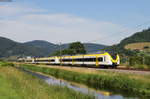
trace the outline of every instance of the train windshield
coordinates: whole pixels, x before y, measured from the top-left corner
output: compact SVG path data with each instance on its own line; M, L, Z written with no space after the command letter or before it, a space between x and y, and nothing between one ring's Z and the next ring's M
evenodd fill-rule
M116 59L117 57L117 53L111 52L109 52L109 53L113 59Z

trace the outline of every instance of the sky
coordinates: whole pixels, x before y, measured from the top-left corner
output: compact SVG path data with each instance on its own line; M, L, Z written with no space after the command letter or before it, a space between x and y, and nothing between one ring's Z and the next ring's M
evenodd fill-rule
M64 43L68 43L78 41L85 43L96 43L100 44L111 45L119 43L123 38L130 36L136 32L141 31L150 27L150 14L149 12L150 8L149 3L150 5L150 0L13 0L13 2L0 2L0 36L6 37L19 42L25 42L33 40L45 40L57 44L60 42Z

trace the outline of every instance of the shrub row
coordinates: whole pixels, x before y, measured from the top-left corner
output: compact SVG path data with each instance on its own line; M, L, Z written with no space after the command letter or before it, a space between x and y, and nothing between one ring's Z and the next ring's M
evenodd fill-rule
M142 66L146 65L149 69L150 67L150 57L148 56L143 57L141 56L136 56L134 57L130 57L129 60L129 65L131 66L135 66L142 65L140 66L144 65Z

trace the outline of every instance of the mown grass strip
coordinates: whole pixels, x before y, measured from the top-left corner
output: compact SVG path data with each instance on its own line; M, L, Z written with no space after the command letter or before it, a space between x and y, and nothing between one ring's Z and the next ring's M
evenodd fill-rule
M132 94L132 96L138 96L146 98L149 98L150 96L150 82L146 82L141 79L136 79L128 77L128 75L122 74L122 75L118 73L119 74L112 75L112 73L107 72L109 73L93 74L88 74L77 72L70 71L61 69L51 68L43 67L39 67L35 65L27 65L25 64L21 66L22 68L27 69L38 72L42 72L42 73L50 75L55 77L60 78L71 81L88 85L90 87L92 87L98 89L107 89L112 90L116 92L123 92L127 94Z
M9 67L9 65L7 66L1 65L0 68L0 84L1 82L0 91L0 99L94 99L94 96L82 94L83 93L77 92L75 91L66 87L56 86L51 86L47 84L41 80L37 79L37 78L22 72L18 70L13 67Z

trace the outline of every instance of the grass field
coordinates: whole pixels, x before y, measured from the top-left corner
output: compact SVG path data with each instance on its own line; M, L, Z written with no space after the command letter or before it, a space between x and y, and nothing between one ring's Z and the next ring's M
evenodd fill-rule
M136 50L136 49L145 51L150 52L150 47L150 42L143 42L139 43L132 43L125 46L125 49ZM149 48L145 48L143 47L147 47L145 46L149 47Z
M21 67L37 72L41 72L45 74L51 75L55 77L60 78L67 80L72 81L79 83L84 84L90 87L97 89L104 89L111 90L114 92L124 92L129 95L143 97L141 98L147 99L145 98L149 99L150 97L150 76L148 75L146 76L142 75L128 74L112 72L104 71L91 71L86 69L76 70L71 69L69 70L62 69L56 68L42 67L34 65L27 65L25 64L21 66Z
M66 87L56 86L50 86L48 85L44 82L30 75L28 75L18 70L13 67L9 67L14 65L10 64L12 63L6 63L0 62L0 95L0 99L94 99L94 97L89 95L85 95L79 92L74 91Z

